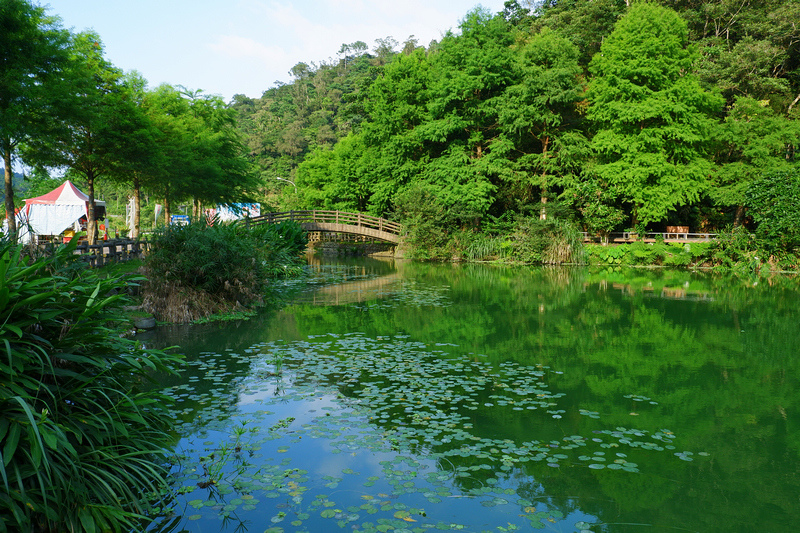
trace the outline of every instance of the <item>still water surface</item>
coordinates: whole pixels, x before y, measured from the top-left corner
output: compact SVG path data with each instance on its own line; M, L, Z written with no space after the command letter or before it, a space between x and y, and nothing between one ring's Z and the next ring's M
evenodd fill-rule
M414 264L364 259L311 265L309 280L287 282L281 291L284 304L249 321L159 330L143 340L152 345L179 345L188 358L185 371L164 383L177 399L174 480L182 494L172 503L174 514L150 527L152 531L216 532L221 531L466 531L651 532L773 532L797 530L800 519L800 296L797 281L784 278L757 281L684 272Z

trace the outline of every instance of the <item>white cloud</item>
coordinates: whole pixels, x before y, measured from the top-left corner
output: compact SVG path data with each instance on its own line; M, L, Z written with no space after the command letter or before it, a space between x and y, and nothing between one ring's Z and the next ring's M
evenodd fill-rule
M209 47L212 51L230 58L238 59L241 58L255 58L266 62L278 55L282 55L284 51L280 48L275 46L268 46L249 38L233 35L223 35L217 37L216 41L212 42Z
M401 45L412 34L424 47L451 28L456 28L460 19L479 2L472 0L241 0L225 5L216 0L139 0L135 2L119 3L106 0L53 0L53 13L65 16L65 26L81 29L94 26L106 45L110 60L125 70L138 69L154 85L164 81L204 90L228 98L239 92L257 98L277 80L290 81L289 69L299 62L318 64L336 58L342 44L363 41L373 50L377 38L393 37ZM494 11L502 9L503 0L482 0Z

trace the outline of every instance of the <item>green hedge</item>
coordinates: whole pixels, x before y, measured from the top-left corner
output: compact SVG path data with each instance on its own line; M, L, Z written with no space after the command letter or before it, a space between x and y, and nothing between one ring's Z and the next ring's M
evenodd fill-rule
M650 265L683 267L703 265L711 260L710 254L716 245L713 241L708 242L682 243L670 243L658 242L652 243L636 242L628 244L603 246L598 244L585 244L587 261L591 264L608 265L646 266Z

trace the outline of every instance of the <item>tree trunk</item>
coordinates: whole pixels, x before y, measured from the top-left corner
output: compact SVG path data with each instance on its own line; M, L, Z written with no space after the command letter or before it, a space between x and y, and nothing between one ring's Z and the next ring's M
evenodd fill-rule
M171 214L170 203L168 195L165 195L164 202L164 216L165 226L169 226L171 218Z
M549 136L546 136L543 141L542 160L545 167L542 173L541 180L541 203L540 220L546 220L547 214L546 205L548 201L547 173L546 162L548 156Z
M787 116L791 113L793 106L799 102L800 100L800 94L798 94L798 95L792 102L788 107L787 112Z
M3 152L3 159L5 167L4 173L5 193L5 205L6 219L8 222L8 236L12 242L16 242L17 238L17 229L14 204L13 183L13 175L11 163L11 150L9 146L4 143Z
M87 172L87 186L89 199L87 203L87 241L90 246L96 244L97 236L97 226L95 204L94 182L95 178L93 170L92 171Z
M740 227L743 223L745 209L743 205L739 204L737 207L734 220L734 228Z
M133 184L134 212L133 223L133 228L131 228L130 237L135 239L139 237L140 233L140 226L141 220L140 216L141 200L140 182L137 175L134 173Z

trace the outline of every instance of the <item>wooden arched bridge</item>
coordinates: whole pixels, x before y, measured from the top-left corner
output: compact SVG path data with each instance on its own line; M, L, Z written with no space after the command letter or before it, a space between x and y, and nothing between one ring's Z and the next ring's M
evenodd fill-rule
M396 244L399 243L402 228L401 224L361 213L338 211L314 210L269 213L249 219L249 223L254 225L279 223L290 220L296 222L305 230L311 232L338 233L357 235Z

